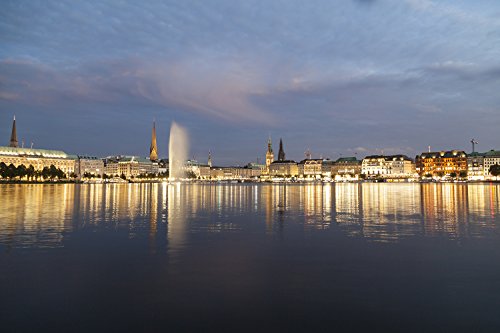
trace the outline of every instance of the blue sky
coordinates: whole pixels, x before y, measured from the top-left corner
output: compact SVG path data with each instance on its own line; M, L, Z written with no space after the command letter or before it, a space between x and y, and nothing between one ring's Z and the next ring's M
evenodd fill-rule
M210 148L216 164L244 164L259 157L263 160L269 133L276 144L282 136L288 158L300 160L308 147L315 157L403 153L413 157L430 145L435 150L456 148L470 150L470 138L477 138L479 150L500 149L500 3L496 1L362 0L319 1L279 0L226 0L192 1L133 1L2 1L0 15L0 137L8 144L12 114L17 116L19 140L34 141L36 147L62 149L70 153L98 155L127 154L148 155L152 119L156 118L160 156L167 156L169 124L174 120L188 128L191 139L191 156L204 161Z

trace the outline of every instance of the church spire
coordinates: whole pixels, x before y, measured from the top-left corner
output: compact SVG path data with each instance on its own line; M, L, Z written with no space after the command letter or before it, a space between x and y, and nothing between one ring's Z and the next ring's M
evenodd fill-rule
M208 156L208 163L207 163L209 167L212 167L212 159L211 152L209 149Z
M279 150L278 157L278 161L284 161L285 159L285 154L284 152L282 139L280 138Z
M16 127L16 123L15 116L14 114L13 120L11 136L10 143L9 147L13 147L17 148L18 146L17 134Z
M268 144L268 148L266 154L266 168L268 174L269 172L269 168L270 164L274 161L274 155L272 147L271 137L269 135Z
M157 161L158 159L157 144L156 140L156 136L155 121L153 121L152 136L150 148L150 160L153 161Z
M273 152L272 145L271 136L269 136L268 141L268 148L267 153L272 154Z

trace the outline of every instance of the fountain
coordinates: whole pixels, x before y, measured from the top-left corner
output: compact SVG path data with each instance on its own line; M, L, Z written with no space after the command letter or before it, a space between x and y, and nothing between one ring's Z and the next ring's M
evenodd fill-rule
M169 143L169 181L173 181L178 180L184 176L184 164L187 159L189 147L189 140L187 130L183 127L179 125L174 121L171 126L170 132Z

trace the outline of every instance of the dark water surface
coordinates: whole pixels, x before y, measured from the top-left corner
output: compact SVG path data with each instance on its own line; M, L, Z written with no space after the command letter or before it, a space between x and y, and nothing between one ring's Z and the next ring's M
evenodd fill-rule
M37 331L137 331L166 332L253 331L258 332L383 330L390 331L483 331L500 332L500 184L360 184L276 185L235 184L227 185L110 184L106 185L0 185L0 332Z

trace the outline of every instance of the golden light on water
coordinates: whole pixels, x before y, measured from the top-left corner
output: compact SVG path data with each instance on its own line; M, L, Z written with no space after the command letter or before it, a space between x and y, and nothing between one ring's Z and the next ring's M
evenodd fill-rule
M5 185L0 188L2 207L0 214L0 243L8 246L23 247L55 247L64 245L64 237L78 230L105 226L127 231L131 239L146 231L151 243L156 242L160 232L165 232L169 249L181 249L190 233L209 232L241 232L248 228L257 228L271 235L294 226L303 226L303 232L329 229L335 224L344 234L376 241L395 241L414 236L458 238L485 237L498 227L495 222L500 210L499 185L481 184L353 184L347 183L331 184L277 185L265 184L261 185L163 184L54 185ZM166 224L165 231L159 229L161 223ZM152 250L158 250L153 243Z

